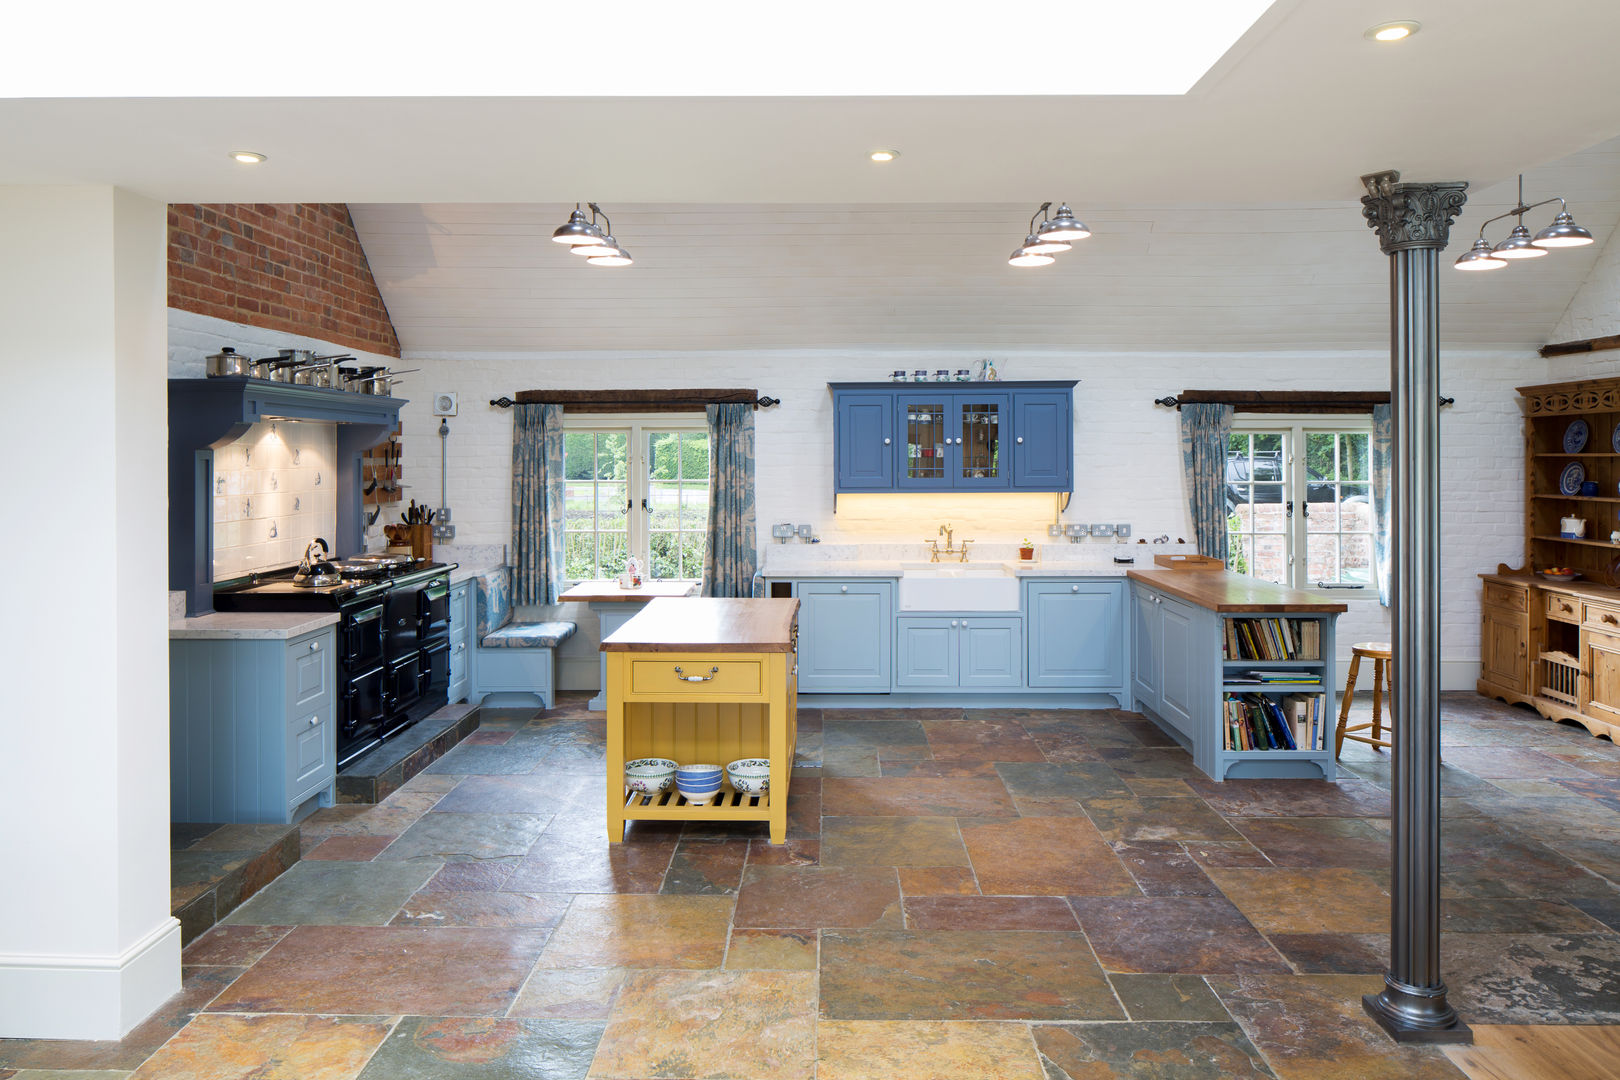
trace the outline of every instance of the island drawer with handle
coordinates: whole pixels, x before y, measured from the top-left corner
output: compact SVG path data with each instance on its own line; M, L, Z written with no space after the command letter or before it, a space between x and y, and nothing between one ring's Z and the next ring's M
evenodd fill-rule
M1515 587L1495 582L1486 581L1483 588L1483 600L1485 605L1498 607L1520 612L1526 612L1528 587Z
M631 661L628 696L682 697L753 696L760 694L763 684L763 660L716 659L702 654L685 655L673 653L654 659L637 658Z
M1589 601L1584 604L1584 623L1588 628L1611 634L1620 634L1620 605L1599 603Z
M1570 623L1579 623L1582 618L1582 604L1579 599L1558 593L1547 592L1545 596L1545 607L1546 617L1551 620Z

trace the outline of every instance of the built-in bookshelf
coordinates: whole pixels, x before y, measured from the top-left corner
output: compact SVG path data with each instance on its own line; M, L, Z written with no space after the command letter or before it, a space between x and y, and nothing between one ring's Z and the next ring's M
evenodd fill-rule
M1249 616L1223 615L1219 620L1222 660L1220 666L1220 749L1216 766L1224 777L1298 775L1301 767L1329 778L1337 775L1333 760L1334 737L1333 678L1334 620L1330 616L1292 614Z

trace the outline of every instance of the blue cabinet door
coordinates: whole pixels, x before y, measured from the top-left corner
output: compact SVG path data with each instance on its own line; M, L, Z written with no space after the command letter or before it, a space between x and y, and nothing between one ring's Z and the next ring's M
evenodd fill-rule
M889 393L835 393L835 491L872 491L893 490L898 449L895 442L896 403L894 395Z
M1160 677L1162 669L1160 599L1157 593L1138 584L1132 588L1133 680L1133 694L1138 703L1157 713L1161 710L1160 691Z
M958 686L959 658L960 649L958 620L944 617L903 617L897 620L897 634L898 668L895 682L897 687L912 688L930 687L949 688Z
M1017 687L1022 685L1023 671L1022 619L1002 617L969 617L960 620L957 630L959 654L959 686L966 688L995 687Z
M1160 604L1160 675L1159 716L1190 738L1194 738L1193 717L1197 690L1195 672L1200 668L1193 609L1172 599L1162 598Z
M897 489L905 491L930 490L948 490L953 487L957 457L955 439L959 433L951 394L946 388L951 384L914 384L895 391L895 422L898 432Z
M1018 489L1070 491L1073 487L1073 450L1072 395L1066 392L1031 391L1014 393L1012 400L1013 415L1012 484Z
M1118 691L1125 687L1121 634L1125 588L1122 582L1032 581L1026 585L1026 615L1029 626L1029 686L1083 688Z
M888 693L892 685L893 581L869 580L797 582L795 590L800 601L799 621L798 688L801 693Z
M1007 392L976 392L956 394L951 401L950 415L952 419L947 435L952 440L948 460L952 476L952 487L957 490L1008 490L1012 485L1012 456L1010 452L1013 439L1012 395Z

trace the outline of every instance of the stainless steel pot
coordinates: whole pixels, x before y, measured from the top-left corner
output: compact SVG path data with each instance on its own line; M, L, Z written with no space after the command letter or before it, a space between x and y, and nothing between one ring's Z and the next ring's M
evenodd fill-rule
M249 357L236 353L233 347L223 347L220 352L206 357L206 377L241 376L251 376L253 361Z
M361 376L351 381L349 388L363 394L374 396L392 396L393 387L402 384L403 380L399 379L400 375L412 373L421 369L409 369L391 372L384 368L377 368L373 374Z
M295 369L299 366L300 361L277 356L253 361L253 377L279 383L292 383Z
M296 384L330 389L333 385L333 366L329 360L322 360L296 367L293 371L292 381Z

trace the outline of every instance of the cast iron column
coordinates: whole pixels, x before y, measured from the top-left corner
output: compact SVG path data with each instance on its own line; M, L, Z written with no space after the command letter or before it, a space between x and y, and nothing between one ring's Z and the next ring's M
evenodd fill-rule
M1440 620L1438 252L1447 245L1449 225L1466 201L1466 182L1400 183L1396 171L1364 176L1363 211L1391 264L1391 397L1393 428L1391 541L1393 654L1392 908L1390 966L1382 993L1363 997L1364 1009L1397 1041L1468 1042L1472 1035L1448 1003L1439 965L1440 767L1439 721Z

